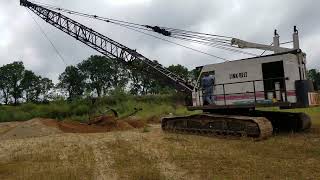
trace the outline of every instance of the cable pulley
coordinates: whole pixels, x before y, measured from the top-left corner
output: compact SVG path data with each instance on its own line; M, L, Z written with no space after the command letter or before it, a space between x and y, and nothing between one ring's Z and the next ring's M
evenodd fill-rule
M153 30L155 32L161 34L165 36L171 36L171 32L167 31L166 29L158 27L159 26L151 26L147 25L144 27L146 27Z

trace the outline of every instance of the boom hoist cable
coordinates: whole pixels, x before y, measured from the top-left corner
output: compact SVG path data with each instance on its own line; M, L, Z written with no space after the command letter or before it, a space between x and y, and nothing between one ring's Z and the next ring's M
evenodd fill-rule
M225 61L227 61L227 59L196 49L173 41L150 34L143 31L154 32L152 31L154 30L146 28L149 26L135 23L128 22L109 18L101 17L96 15L92 15L74 11L46 4L42 3L38 3L40 4L44 4L42 6L46 8L66 13L73 15L89 18L90 18L110 23L129 29L136 32L141 33L148 36L164 41L190 50L206 55ZM159 32L162 30L158 30ZM155 30L157 29L156 27ZM165 34L167 33L162 33Z
M162 40L172 44L178 45L178 46L186 48L202 54L203 54L219 59L226 61L228 61L227 59L211 54L207 53L203 51L201 51L197 49L183 45L169 40L155 36L156 35L153 35L143 32L142 31L127 27L124 28L126 28L140 33L144 34L148 36L154 37L154 38Z
M27 9L28 14L29 14L39 29L43 35L49 42L53 49L56 53L57 55L61 60L64 64L66 67L67 65L66 61L58 50L57 48L47 34L41 26L32 15L30 11Z
M160 64L145 57L141 54L136 51L125 46L117 42L102 34L97 32L90 28L78 22L59 13L36 4L30 2L26 0L20 0L20 5L25 7L29 9L43 20L72 37L81 42L94 49L107 57L111 58L120 62L129 64L133 62L139 62L139 64L142 64L144 69L149 69L152 74L156 75L160 78L165 79L174 86L177 90L185 92L189 97L195 88L194 86L184 79L173 73L164 67Z
M142 31L154 32L163 36L189 42L207 46L215 48L229 51L235 53L239 53L252 56L257 56L259 55L244 51L238 49L240 48L231 45L231 41L232 37L220 35L210 34L184 30L166 27L146 25L125 21L104 17L99 16L97 15L84 13L55 6L43 3L32 1L41 5L46 8L78 16L95 19L127 28L127 29L136 30L136 31L152 37L156 37L154 36ZM197 52L211 56L216 58L221 59L226 61L226 59L192 48L183 45L166 39L161 38L157 38L177 45Z

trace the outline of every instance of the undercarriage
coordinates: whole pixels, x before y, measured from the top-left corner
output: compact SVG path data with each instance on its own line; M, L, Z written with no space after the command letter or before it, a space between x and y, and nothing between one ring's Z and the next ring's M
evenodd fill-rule
M299 132L308 130L311 126L311 120L309 116L303 113L276 112L264 111L234 111L230 110L228 111L216 111L213 113L205 113L197 115L163 118L161 124L164 131L168 132L197 134L201 135L235 137L250 137L259 140L266 139L274 133L286 131L287 132Z

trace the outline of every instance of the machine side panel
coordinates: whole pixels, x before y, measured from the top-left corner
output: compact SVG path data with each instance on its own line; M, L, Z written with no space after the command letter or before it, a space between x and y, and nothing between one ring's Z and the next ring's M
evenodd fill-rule
M218 85L214 87L214 98L217 105L236 105L251 104L256 102L263 103L273 103L275 95L272 98L272 92L265 92L265 82L263 81L264 77L262 66L264 64L275 62L283 62L283 69L284 77L283 77L280 89L283 90L280 95L280 90L277 96L279 100L284 101L285 99L285 91L286 91L288 103L296 103L295 86L295 81L299 79L299 73L297 56L293 54L284 54L276 56L261 57L240 61L234 61L204 66L201 73L208 72L215 75L215 84ZM198 91L193 93L193 106L202 106L203 104L202 92ZM200 81L197 86L201 87ZM286 80L283 78L289 78ZM279 96L283 96L280 99Z
M284 60L284 68L285 76L289 78L290 79L286 80L286 87L288 94L288 101L292 103L296 103L297 101L296 92L295 81L300 80L299 70L299 66L297 56L293 55L290 56Z

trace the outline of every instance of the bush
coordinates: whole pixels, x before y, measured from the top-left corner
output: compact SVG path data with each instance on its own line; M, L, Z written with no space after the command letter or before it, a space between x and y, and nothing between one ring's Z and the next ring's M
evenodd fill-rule
M77 121L83 123L87 123L89 119L89 116L87 115L84 115L80 116L72 116L69 118L67 118L73 121Z
M33 118L32 114L27 112L19 111L17 113L16 111L13 115L12 119L15 121L23 121L28 120Z
M59 103L57 104L51 104L49 109L47 110L49 111L47 115L48 115L48 117L62 120L63 119L67 117L71 114L70 111L70 106L66 103L63 104Z
M72 105L71 110L71 114L73 115L82 116L80 115L85 115L90 113L90 107L88 105L84 104L74 104L76 105Z
M20 121L27 120L38 117L45 118L50 118L63 120L64 119L69 119L82 122L86 122L91 115L100 115L101 112L105 112L108 107L116 110L120 116L126 116L134 112L134 108L144 109L135 115L142 118L159 117L171 114L178 114L180 115L188 112L185 107L179 105L182 98L178 94L168 95L157 95L137 96L133 96L122 91L112 91L109 96L103 97L96 100L95 104L92 104L91 99L80 99L72 101L57 100L48 104L35 104L29 103L18 106L0 106L0 122L9 121Z
M14 113L11 113L5 110L0 110L0 122L6 122L12 120L12 114Z
M20 106L20 110L24 111L25 112L30 112L34 110L38 107L36 104L28 103L26 104L24 104Z

